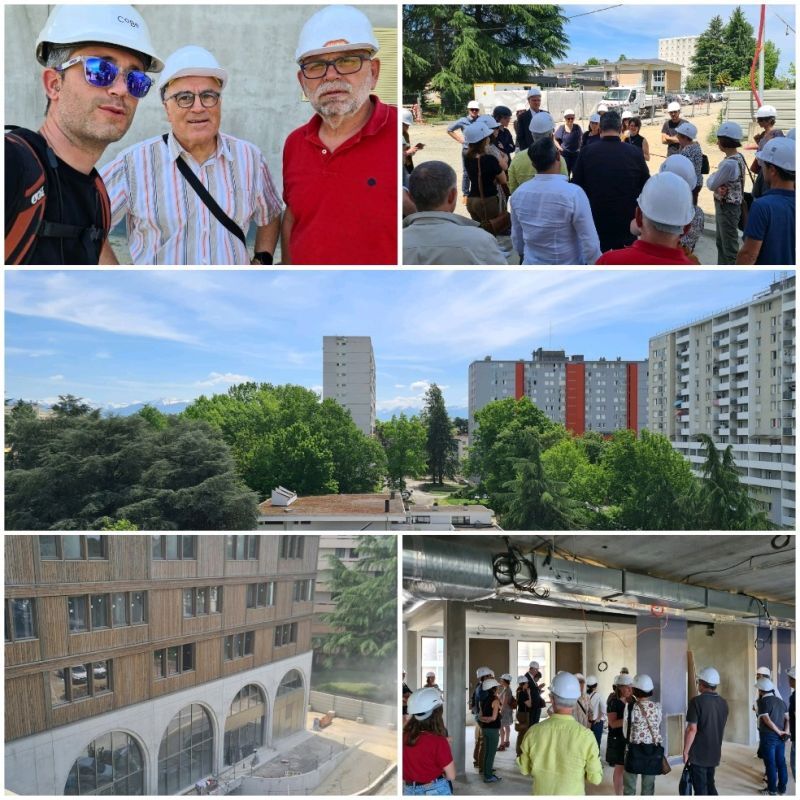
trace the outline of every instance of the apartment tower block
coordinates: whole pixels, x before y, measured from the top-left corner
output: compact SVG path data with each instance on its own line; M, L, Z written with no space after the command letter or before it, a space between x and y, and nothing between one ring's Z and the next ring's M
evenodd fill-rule
M375 431L376 405L376 375L374 354L370 336L323 336L323 399L333 399L349 411L357 427L366 435L373 435Z

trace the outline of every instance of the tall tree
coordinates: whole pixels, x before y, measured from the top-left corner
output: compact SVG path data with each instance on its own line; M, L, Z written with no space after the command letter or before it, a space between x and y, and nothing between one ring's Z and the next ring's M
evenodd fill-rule
M377 423L377 436L385 451L387 466L387 475L391 487L404 489L406 485L405 477L417 478L424 474L427 467L427 431L422 422L416 417L407 418L402 412L399 417L393 415L391 420Z
M595 57L590 57L590 58L586 60L585 65L588 66L593 66L598 65L601 63L599 59Z
M617 60L618 62L622 62L627 60L627 58L625 54L620 54Z
M453 424L457 434L461 434L464 435L468 434L468 419L463 417L457 417L459 416L453 418Z
M421 92L430 89L440 91L447 106L461 105L472 97L472 85L477 82L502 81L520 82L526 80L532 71L552 65L554 59L565 57L568 40L565 30L566 19L557 5L479 5L404 5L403 10L403 63L405 92Z
M431 483L443 485L445 477L454 477L458 467L457 455L458 449L457 443L453 436L451 423L441 390L435 382L429 388L425 396L425 404L421 419L426 429L426 446L428 461L428 471L431 476Z
M90 415L99 416L99 409L94 409L89 405L83 402L83 398L77 397L71 394L59 395L59 401L51 406L54 414L60 417L77 417Z
M720 60L721 71L728 71L734 82L748 74L754 56L756 43L753 26L748 22L741 8L736 6L722 32L722 41L723 47Z
M712 78L718 73L724 49L723 40L724 23L721 16L715 15L710 21L705 31L699 36L691 62L691 74L690 79L687 83L687 88L700 88L707 87L710 69ZM691 86L689 81L694 81Z

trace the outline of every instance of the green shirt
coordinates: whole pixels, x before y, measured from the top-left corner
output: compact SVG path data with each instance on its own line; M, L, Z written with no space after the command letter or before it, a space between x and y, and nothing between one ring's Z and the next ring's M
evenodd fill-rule
M508 172L508 182L511 194L523 183L532 178L536 175L536 171L526 150L517 153L514 157L510 165ZM562 175L568 176L568 174L566 162L562 155L560 162L560 169Z
M603 772L597 742L591 730L581 725L570 715L555 714L549 718L531 727L525 735L517 763L522 773L533 777L532 795L585 795L585 781L596 785L602 782Z

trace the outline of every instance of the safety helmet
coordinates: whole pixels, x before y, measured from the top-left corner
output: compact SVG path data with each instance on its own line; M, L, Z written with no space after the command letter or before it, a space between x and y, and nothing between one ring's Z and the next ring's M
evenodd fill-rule
M539 669L540 665L538 661L531 661L529 664L529 669Z
M755 685L759 690L767 692L772 691L775 689L773 682L769 678L765 677L759 677Z
M632 112L628 110L624 110L622 114L621 119L623 120L632 118L634 116Z
M533 87L528 90L527 95L528 98L535 96L540 96L541 98L542 94L541 90L537 87Z
M617 678L615 682L615 686L633 686L633 678L627 673L621 673Z
M717 687L720 683L720 676L717 670L712 667L705 667L698 675L699 679L710 686Z
M504 680L511 682L513 678L512 679L512 675L508 673L505 673L501 675L501 679Z
M660 172L647 180L637 201L643 215L653 222L669 225L683 226L691 222L695 214L693 203L692 194L684 179L670 172ZM634 680L634 686L641 689L636 680L640 677L650 681L649 676L643 675Z
M564 110L563 115L566 119L567 116L575 116L575 112L572 108L568 108Z
M476 676L479 680L489 675L494 674L490 667L482 666L476 669Z
M145 65L146 72L160 72L165 65L156 55L145 20L132 5L57 5L52 10L36 41L35 51L37 60L41 65L46 66L49 45L67 45L88 42L95 42L115 46L142 54L150 59L150 63Z
M433 687L425 687L412 693L408 699L407 708L408 713L419 720L424 720L430 717L435 709L443 706L443 700L439 691Z
M632 686L644 692L652 692L654 688L654 685L651 677L646 674L637 674L632 681ZM683 182L680 182L680 186L684 186ZM676 176L672 176L678 180ZM666 223L670 225L674 223ZM653 177L659 177L658 175Z
M764 145L760 152L756 153L756 158L761 162L771 164L789 172L795 172L795 154L796 146L794 140L783 137L778 137L772 139Z
M599 113L593 113L589 118L589 122L592 123L599 123L600 121L600 117Z
M429 672L426 672L426 679L430 677L436 678L435 677L435 672L431 671L427 671Z
M607 112L608 110L608 106L604 103L600 103L597 108L597 112Z
M542 134L551 133L555 127L554 121L551 115L546 111L542 111L533 115L529 125L529 129L532 134Z
M463 133L466 144L474 144L478 143L489 136L491 132L483 123L476 120L476 121L464 128Z
M668 104L667 109L668 113L681 110L681 106L679 102L673 101Z
M777 109L771 105L765 104L760 106L756 112L755 118L758 119L773 117L777 117Z
M499 682L494 678L486 678L482 683L481 687L483 691L488 691L496 687L500 686Z
M379 50L379 45L375 36L372 25L366 15L361 11L349 5L328 5L310 17L301 30L295 54L295 60L299 63L308 56L367 49L372 55Z
M498 105L492 110L492 115L496 120L512 116L512 112L510 108L502 105Z
M495 119L493 115L484 114L479 116L477 121L483 123L490 131L496 129L500 127L500 123Z
M697 175L694 166L688 157L681 154L673 154L665 159L660 168L659 172L672 172L685 180L691 191L697 186Z
M475 100L471 100L473 101L469 101L467 105L467 109L476 109L480 110L480 104Z
M696 139L697 135L697 130L696 126L689 122L683 121L676 129L676 133L683 135L692 140Z
M796 669L794 665L787 670L786 675L790 678L796 679Z
M598 679L595 675L591 674L586 678L586 685L589 686L593 686L598 684Z
M401 112L401 118L402 124L409 125L413 124L413 115L410 109L403 108Z
M581 696L581 692L578 680L575 675L568 672L559 672L554 676L549 688L551 692L559 697L569 700L576 700Z
M522 675L517 678L517 683L520 684L525 683L529 683L529 680L526 675Z
M765 666L757 668L756 674L757 676L761 675L762 676L771 677L771 670Z
M739 124L733 121L726 121L720 125L716 133L717 138L722 137L726 137L737 141L741 141L743 137L743 133Z
M223 90L228 80L228 72L220 66L213 54L204 48L194 45L188 45L174 52L166 59L164 68L159 77L157 88L160 90L177 78L191 76L206 76L215 78L219 80Z

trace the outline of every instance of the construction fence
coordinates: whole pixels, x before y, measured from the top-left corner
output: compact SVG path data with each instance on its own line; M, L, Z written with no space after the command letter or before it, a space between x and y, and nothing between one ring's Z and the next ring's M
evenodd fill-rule
M310 690L309 707L311 711L323 714L333 711L337 717L352 720L359 720L372 725L397 725L397 706L390 706L332 694Z

